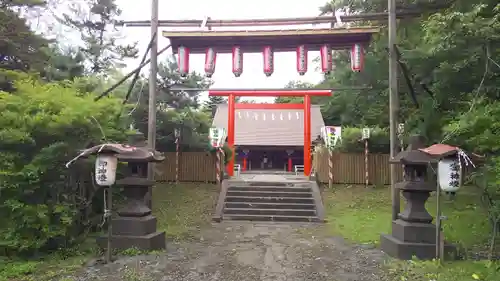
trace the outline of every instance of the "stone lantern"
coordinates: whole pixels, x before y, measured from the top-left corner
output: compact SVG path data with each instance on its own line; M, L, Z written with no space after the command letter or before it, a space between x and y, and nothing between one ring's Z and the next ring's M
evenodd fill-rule
M156 231L157 219L152 215L152 211L146 203L146 196L150 188L154 185L154 181L148 180L147 176L148 166L148 162L160 162L164 160L164 156L160 152L147 148L143 133L138 133L128 137L130 146L136 148L131 152L117 154L119 162L127 162L127 170L124 178L117 180L115 183L123 188L123 194L126 198L124 203L115 216L111 219L112 229L112 248L117 249L122 249L137 248L143 250L165 249L165 233ZM100 247L105 247L107 237L99 237L97 241Z
M396 188L402 191L402 195L406 200L405 210L398 214L398 219L392 222L392 232L390 235L386 234L381 234L381 249L390 256L400 259L407 260L411 259L415 256L420 259L431 259L436 258L436 226L432 223L433 218L428 212L425 207L426 202L430 196L430 193L437 190L436 184L428 180L428 169L430 165L435 165L438 161L430 155L420 150L423 146L423 141L421 136L412 136L408 149L398 154L395 158L390 161L391 164L404 164L404 181L396 184ZM456 249L451 245L445 244L445 253L454 253Z

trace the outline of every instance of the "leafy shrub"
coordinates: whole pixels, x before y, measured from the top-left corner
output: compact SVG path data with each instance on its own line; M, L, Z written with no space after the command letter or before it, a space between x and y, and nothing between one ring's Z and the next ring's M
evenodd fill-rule
M342 130L342 140L335 149L341 152L352 153L358 153L363 152L365 146L363 141L361 141L362 135L362 128L347 127L343 127ZM371 132L369 142L369 148L371 153L389 153L390 149L389 142L389 131L384 128L371 128Z
M0 254L11 255L20 253L29 254L51 247L58 247L60 243L67 243L72 241L70 233L78 216L78 206L75 201L75 191L69 183L70 173L64 164L75 156L78 151L90 143L100 143L104 137L108 140L117 140L124 136L124 131L119 128L117 115L122 108L119 100L108 98L95 103L91 94L79 92L75 86L67 82L63 84L49 83L45 84L35 79L25 76L15 82L15 91L11 93L0 92L0 211L2 215L0 219Z

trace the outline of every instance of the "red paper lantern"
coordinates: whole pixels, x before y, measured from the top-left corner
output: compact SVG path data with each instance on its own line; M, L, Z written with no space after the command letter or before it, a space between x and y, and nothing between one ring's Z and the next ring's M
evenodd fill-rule
M329 45L322 45L320 49L321 63L322 72L327 74L331 72L332 70L332 53L331 49Z
M301 45L297 47L296 52L297 57L297 61L296 66L297 64L297 70L300 76L304 75L307 71L308 67L308 53L307 48L305 45Z
M235 76L236 77L240 77L243 71L243 53L240 46L234 46L232 49L232 70Z
M214 74L216 63L216 52L214 48L207 48L206 51L205 61L205 65L204 69L206 74L206 76L210 78Z
M271 76L274 71L274 54L273 50L271 46L265 46L263 50L263 58L264 72L267 77Z
M184 77L188 75L189 73L189 50L188 48L183 46L179 46L178 49L178 62L179 72L182 77Z
M351 67L352 71L357 72L358 72L362 71L364 64L364 59L363 48L361 44L354 44L351 49Z

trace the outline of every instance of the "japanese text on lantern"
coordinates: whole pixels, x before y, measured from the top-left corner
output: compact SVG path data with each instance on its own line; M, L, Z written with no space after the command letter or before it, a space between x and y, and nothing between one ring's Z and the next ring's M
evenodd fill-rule
M102 159L98 161L97 166L96 177L98 181L103 182L107 181L107 170L108 162Z

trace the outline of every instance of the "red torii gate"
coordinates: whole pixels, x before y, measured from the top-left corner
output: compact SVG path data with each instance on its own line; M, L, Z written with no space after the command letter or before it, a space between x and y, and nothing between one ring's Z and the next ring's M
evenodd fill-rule
M217 90L209 91L209 96L217 96L228 97L228 144L230 147L234 147L235 141L235 111L238 109L280 109L285 110L296 109L304 109L304 175L309 177L311 170L311 96L330 96L332 92L329 90L310 90L284 89L282 90ZM269 104L251 104L235 103L235 97L303 97L303 104L297 104L285 103L281 104L277 103ZM234 174L234 165L235 155L233 154L227 166L228 174L233 177Z

